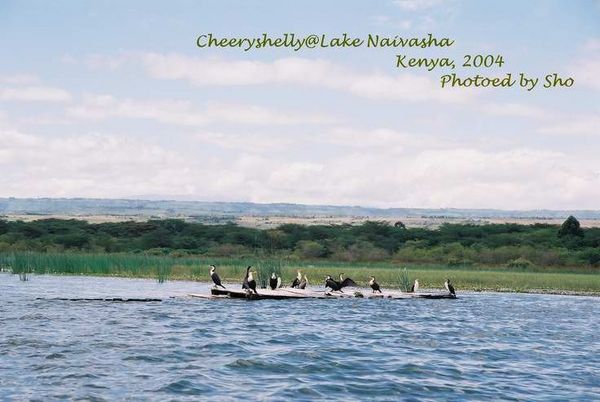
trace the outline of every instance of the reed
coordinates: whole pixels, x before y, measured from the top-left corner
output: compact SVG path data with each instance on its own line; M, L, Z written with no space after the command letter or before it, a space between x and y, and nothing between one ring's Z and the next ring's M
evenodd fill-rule
M408 292L410 290L411 286L411 280L408 273L407 268L404 268L398 272L397 275L398 279L397 280L399 289L404 292Z
M261 259L256 264L256 270L258 275L257 284L262 288L266 288L268 284L269 279L272 273L274 273L279 276L281 276L283 272L285 265L282 259Z
M164 283L168 278L171 272L171 267L165 266L158 266L157 269L157 279L158 283Z
M253 265L259 273L256 281L265 286L272 271L281 275L284 285L289 285L299 269L308 276L311 285L320 286L327 274L336 277L342 272L362 286L366 286L370 275L374 275L383 288L400 288L404 290L411 282L408 276L418 278L422 288L433 288L442 289L445 278L450 278L458 290L485 290L522 291L535 290L589 292L600 294L600 275L598 270L587 272L573 272L569 270L541 270L534 272L509 268L500 268L480 266L458 267L431 264L425 265L409 264L401 269L398 265L381 263L369 264L334 262L300 262L278 258L225 258L152 256L143 254L61 253L16 252L12 253L0 253L0 267L22 275L24 279L29 279L30 274L55 274L135 277L156 279L160 282L167 280L195 280L210 281L208 264L217 264L219 274L225 282L241 282L247 265Z

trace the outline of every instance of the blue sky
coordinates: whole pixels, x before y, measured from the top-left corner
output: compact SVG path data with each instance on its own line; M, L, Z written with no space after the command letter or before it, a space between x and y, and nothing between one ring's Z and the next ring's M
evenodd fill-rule
M53 1L3 1L0 7L0 196L105 197L153 197L203 200L345 204L387 207L463 207L517 209L598 209L600 196L600 23L600 1L528 1L390 0L386 1L281 2L277 1ZM264 32L274 35L285 33L365 36L369 33L418 38L428 33L456 40L451 49L322 49L308 50L272 49L244 52L237 49L199 49L195 45L196 36L207 32L226 37L252 37ZM440 90L439 76L449 71L400 70L394 67L397 52L416 57L452 57L460 64L464 54L502 54L505 64L502 68L454 70L460 76L518 74L540 77L555 72L577 81L570 89L480 89Z

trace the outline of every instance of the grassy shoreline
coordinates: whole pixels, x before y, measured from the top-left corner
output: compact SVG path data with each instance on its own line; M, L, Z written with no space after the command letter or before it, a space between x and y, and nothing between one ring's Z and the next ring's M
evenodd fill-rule
M373 275L384 288L400 288L402 268L406 268L411 281L418 278L422 288L443 289L444 278L451 278L457 290L591 295L600 296L600 275L597 270L573 268L548 268L522 269L479 266L457 267L435 264L349 263L324 261L312 262L286 261L259 257L245 258L161 257L135 254L87 254L19 252L0 254L0 268L15 273L103 276L158 279L159 281L174 280L209 281L208 264L215 264L222 279L230 283L241 282L246 265L254 265L263 279L273 271L281 274L284 284L291 282L298 268L306 273L312 285L321 285L326 275L336 276L342 272L362 286L366 286L369 276Z

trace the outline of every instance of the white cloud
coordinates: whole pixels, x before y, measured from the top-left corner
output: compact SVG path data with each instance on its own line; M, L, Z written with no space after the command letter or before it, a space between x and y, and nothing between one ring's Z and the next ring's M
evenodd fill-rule
M592 38L586 41L581 47L581 51L583 55L572 63L569 70L575 80L577 86L582 85L589 88L596 89L600 89L600 39Z
M305 138L318 144L329 144L340 147L359 149L374 153L380 152L390 154L398 154L426 148L433 149L451 146L447 141L428 135L411 133L385 128L381 128L362 130L347 128L337 128L317 135L307 136Z
M0 88L0 101L22 101L26 102L31 101L54 102L65 102L70 100L71 96L69 92L63 89L50 87L38 86L28 86L26 87L8 87Z
M28 84L32 84L36 83L40 80L37 76L30 74L15 74L11 75L0 75L0 84L17 85Z
M530 208L547 207L552 208L584 206L593 208L593 202L584 198L600 196L598 166L588 161L576 161L584 166L576 170L571 167L575 160L564 154L526 149L501 152L485 152L475 149L457 148L437 150L421 150L401 157L391 154L362 153L356 152L327 161L319 173L301 184L288 180L289 187L296 190L286 195L284 201L291 201L301 199L305 202L317 202L385 206L424 206L433 207L448 206L512 208ZM286 168L278 168L279 176L283 175ZM270 187L273 181L267 181ZM316 201L314 194L319 194Z
M494 153L460 148L439 150L422 150L399 158L395 155L357 152L322 161L316 173L305 175L298 175L295 167L288 163L272 169L278 175L268 175L262 185L268 191L257 189L254 193L254 200L264 202L274 199L292 202L373 205L388 207L393 206L426 206L430 207L451 206L511 208L525 208L548 207L553 208L582 206L593 207L593 201L586 201L585 197L596 197L600 195L598 167L588 163L581 171L575 171L570 167L574 161L566 155L549 152L530 150L518 150Z
M150 101L129 99L119 99L109 95L86 95L83 100L82 104L67 108L67 115L71 117L96 120L100 120L115 117L153 120L161 123L188 126L202 126L212 122L217 122L264 125L311 124L327 123L332 120L326 116L275 111L260 106L224 103L209 103L203 108L197 108L190 101L172 100L154 100Z
M447 143L434 148L427 143L420 143L419 135L401 134L399 141L390 130L382 129L374 132L381 146L345 147L345 152L331 151L315 144L324 155L315 158L309 153L298 153L296 145L306 143L303 137L287 138L291 146L275 154L261 154L261 149L249 150L241 148L233 157L211 152L200 144L187 149L170 149L149 139L129 139L124 136L97 134L51 137L29 135L14 131L0 130L0 196L81 196L85 197L130 196L139 194L182 195L197 199L368 205L381 206L528 208L597 208L597 200L600 195L600 167L596 159L558 152L521 148L498 151L485 151L464 145ZM400 142L405 146L403 150L394 149ZM350 134L344 140L352 141Z
M507 149L503 151L478 149L469 144L437 140L433 137L381 129L366 131L340 128L317 135L304 135L291 138L265 135L254 135L244 141L243 136L222 134L218 136L221 147L240 150L242 154L235 163L222 170L231 186L243 186L248 201L263 202L293 202L387 206L440 207L485 207L525 209L538 208L594 208L594 198L600 195L600 164L594 159L554 151L524 148ZM272 148L247 148L248 143L267 144L272 137L280 140L278 154L268 156L259 154ZM313 159L309 155L302 157L289 150L305 147L325 152L326 156ZM232 200L223 186L221 195ZM327 144L335 146L335 151L327 152Z
M3 195L26 196L77 196L100 197L147 193L151 190L161 193L168 193L174 188L180 189L190 185L191 181L186 174L192 171L199 175L202 167L191 160L181 160L176 153L146 141L138 141L115 135L89 134L74 136L50 137L41 137L10 131L0 131L0 168L3 173L0 177L0 187Z
M577 85L583 85L595 89L600 89L600 55L580 59L571 66L571 72Z
M441 5L443 2L443 0L394 0L393 3L397 6L406 11L419 11L435 7Z
M600 132L600 114L598 115L571 115L560 120L550 125L546 125L537 130L538 132L543 134L564 135L568 136L575 135L584 135L597 136Z
M501 116L520 117L538 119L544 119L550 117L552 114L540 107L521 103L510 102L508 103L488 103L480 105L480 110L491 115Z
M240 150L251 153L260 153L284 150L298 143L297 139L275 134L259 133L232 133L214 132L203 132L195 134L195 138L201 142L218 146L224 149L233 150Z
M92 54L85 58L84 62L87 67L93 70L109 70L113 71L116 70L124 64L130 57L124 54L120 56L109 56L98 54Z
M0 143L3 143L6 147L8 143L12 146L23 147L37 146L40 142L39 138L29 135L24 134L16 130L5 129L0 131Z
M585 51L600 51L600 39L598 38L591 38L584 42L582 49Z
M283 58L270 62L239 60L228 60L217 58L197 58L174 54L165 55L154 53L149 53L142 56L142 61L149 75L157 79L176 80L184 80L195 86L217 86L284 85L309 86L337 90L368 98L388 100L458 102L463 101L473 96L474 92L440 88L439 83L428 76L401 72L391 75L375 71L370 73L353 71L326 60L300 58Z
M141 101L129 99L118 99L110 95L85 95L82 104L67 108L67 115L71 117L96 120L100 120L115 117L149 119L164 123L174 123L182 125L201 125L207 122L205 117L193 112L190 102L166 100L160 101Z
M412 20L404 19L399 19L399 20L387 15L374 15L371 19L375 25L383 26L387 26L397 28L403 30L410 30L413 26Z
M416 148L424 148L435 149L452 145L451 143L429 135L415 134L384 128L361 130L344 127L320 129L309 130L300 134L296 133L291 134L284 132L237 132L233 133L217 132L203 132L193 135L200 142L218 146L224 149L241 151L249 153L283 152L304 147L311 149L323 149L328 146L336 149L337 153L354 152L358 150L374 153L381 152L389 154L399 154L410 152Z

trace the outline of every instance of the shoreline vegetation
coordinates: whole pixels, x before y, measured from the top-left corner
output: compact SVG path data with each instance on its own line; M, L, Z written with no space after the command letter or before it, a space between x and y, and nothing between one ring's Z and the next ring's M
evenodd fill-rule
M485 267L481 266L461 268L433 264L423 265L408 264L402 267L386 263L366 263L288 262L279 260L219 258L169 257L123 254L101 254L16 252L12 253L0 253L0 269L20 276L22 280L28 280L31 274L70 275L154 279L163 282L167 280L181 280L209 282L209 264L217 265L219 274L225 283L240 285L247 265L252 265L257 269L259 286L273 271L282 276L284 286L289 286L299 269L308 275L310 285L321 286L326 275L338 276L342 271L347 277L352 277L361 287L366 287L369 276L374 275L383 288L404 290L402 274L408 275L411 282L418 278L423 289L443 289L443 281L449 276L459 291L485 291L600 296L600 277L598 273L573 269L525 270L521 268Z
M154 278L161 282L168 280L209 281L208 265L217 264L219 275L228 283L240 283L247 265L252 265L258 270L259 284L265 284L272 271L282 276L284 284L291 282L298 269L307 274L311 285L322 286L326 275L336 276L343 272L364 287L372 274L383 287L401 290L408 274L410 282L418 278L422 288L442 289L445 278L451 278L458 291L507 291L541 293L600 295L600 228L581 228L576 218L570 217L561 225L538 224L530 225L506 224L472 225L466 224L446 224L436 229L406 228L402 222L391 223L371 221L358 225L313 225L283 224L274 229L253 229L232 224L206 225L173 219L93 224L78 220L45 219L28 222L0 220L0 269L17 274L24 280L31 274L79 275Z

